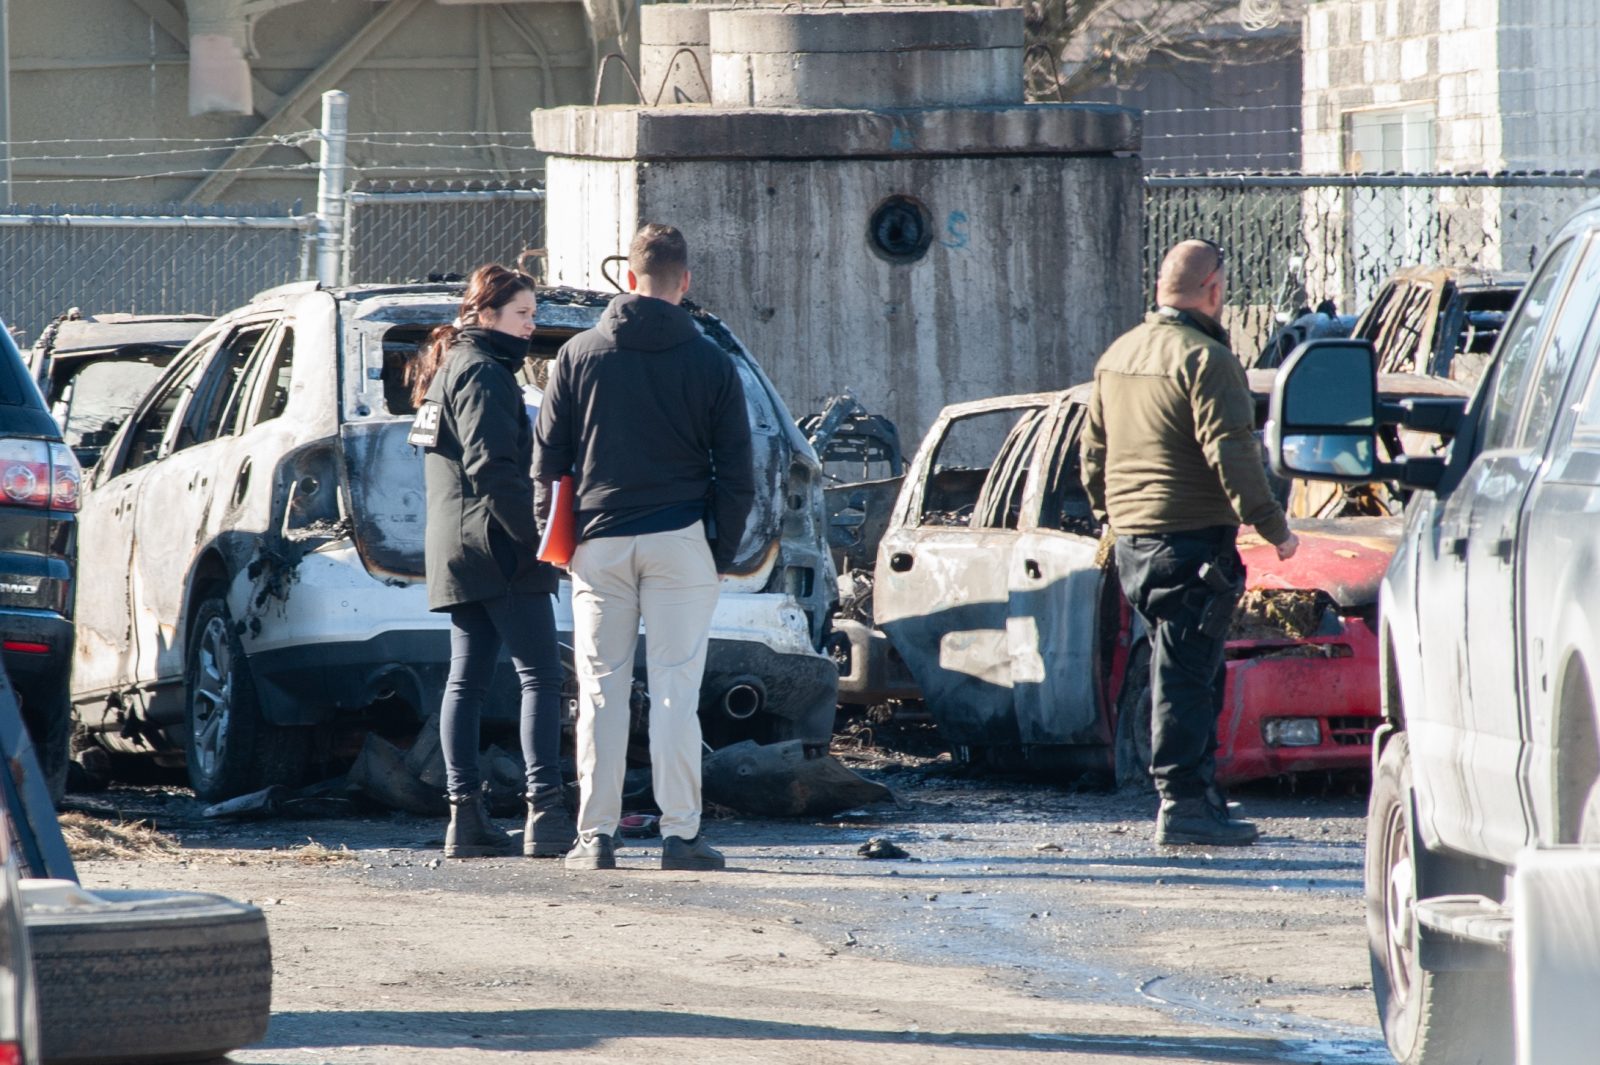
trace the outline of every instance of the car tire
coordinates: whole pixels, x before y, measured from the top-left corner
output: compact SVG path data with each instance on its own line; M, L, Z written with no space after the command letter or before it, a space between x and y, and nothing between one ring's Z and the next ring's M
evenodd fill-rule
M25 912L37 986L43 1058L53 1065L81 1062L124 1063L210 1060L264 1038L270 1016L272 965L266 920L259 909L215 895L177 892L100 891L104 906L29 906Z
M52 803L59 807L65 794L71 748L74 717L67 677L63 676L30 684L18 690L22 712L37 760L44 775Z
M296 786L305 774L309 737L306 729L273 725L263 716L246 656L225 602L217 597L203 601L191 625L185 677L188 733L185 742L188 776L198 798L212 803L274 785Z
M1505 970L1426 971L1421 968L1418 941L1419 929L1411 906L1418 895L1413 852L1414 829L1409 737L1402 731L1391 737L1379 760L1370 795L1367 834L1365 888L1372 981L1380 1022L1389 1048L1398 1065L1502 1065L1511 1059L1510 984Z
M1117 717L1115 729L1115 766L1116 784L1119 789L1151 790L1152 738L1152 696L1150 670L1151 650L1148 638L1138 640L1130 650L1123 681L1117 700Z

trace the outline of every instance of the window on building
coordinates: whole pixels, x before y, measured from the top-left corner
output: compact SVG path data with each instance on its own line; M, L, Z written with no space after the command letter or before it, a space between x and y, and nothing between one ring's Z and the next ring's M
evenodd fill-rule
M1431 105L1423 106L1350 112L1345 117L1345 167L1348 172L1361 173L1406 172L1411 173L1431 171L1435 165L1435 108Z
M1369 303L1386 277L1401 267L1437 261L1440 223L1435 190L1424 188L1367 187L1351 189L1345 219L1347 248L1351 255L1356 306ZM1435 169L1435 112L1432 105L1352 112L1345 116L1345 170L1358 173L1423 173Z

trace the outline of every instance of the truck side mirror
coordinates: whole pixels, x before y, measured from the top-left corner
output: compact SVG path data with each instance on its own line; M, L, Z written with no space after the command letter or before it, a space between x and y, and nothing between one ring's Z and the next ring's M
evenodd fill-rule
M1284 362L1274 384L1266 430L1269 459L1275 473L1283 477L1365 484L1383 476L1376 453L1379 416L1376 352L1371 342L1360 340L1326 339L1310 341L1297 347Z

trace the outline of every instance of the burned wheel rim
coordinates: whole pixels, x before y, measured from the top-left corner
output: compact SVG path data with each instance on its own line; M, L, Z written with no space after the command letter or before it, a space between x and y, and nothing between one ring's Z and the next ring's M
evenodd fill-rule
M208 620L198 639L191 702L191 728L193 735L193 755L199 763L200 772L208 776L217 773L226 752L233 719L236 669L226 618L215 616Z
M1408 1002L1412 996L1416 974L1417 952L1415 917L1415 877L1410 845L1410 832L1403 809L1397 804L1388 811L1382 841L1386 873L1384 888L1384 913L1386 948L1385 961L1394 997L1401 1003Z

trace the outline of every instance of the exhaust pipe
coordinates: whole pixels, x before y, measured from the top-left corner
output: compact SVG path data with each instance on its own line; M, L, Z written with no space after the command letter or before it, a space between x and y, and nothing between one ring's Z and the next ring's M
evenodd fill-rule
M766 700L766 694L764 686L758 678L749 675L736 678L725 691L721 700L722 708L729 718L739 721L746 720L752 717L763 708Z

